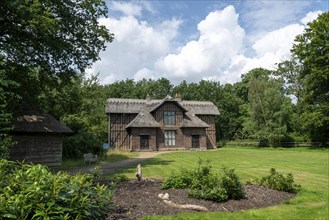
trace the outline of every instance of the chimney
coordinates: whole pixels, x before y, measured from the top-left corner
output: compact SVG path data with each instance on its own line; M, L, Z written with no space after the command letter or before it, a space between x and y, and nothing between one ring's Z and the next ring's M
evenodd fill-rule
M146 104L149 105L151 104L151 97L148 93L146 96Z
M176 93L175 96L175 100L178 101L182 101L181 96L181 94L180 93Z
M150 101L151 99L150 95L147 93L146 98L147 101Z

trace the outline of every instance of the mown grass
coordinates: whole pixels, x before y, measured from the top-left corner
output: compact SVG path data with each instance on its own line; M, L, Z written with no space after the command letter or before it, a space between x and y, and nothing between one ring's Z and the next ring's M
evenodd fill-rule
M107 150L106 156L103 158L102 159L103 162L116 162L136 157L138 154L137 152L133 152L114 150L109 150L108 152Z
M196 167L199 158L210 160L214 169L220 172L223 166L234 168L236 173L240 176L242 182L245 182L268 175L270 168L274 168L281 173L292 173L296 183L302 186L301 190L294 199L287 201L280 205L261 209L254 210L240 211L232 213L219 212L215 213L184 213L174 216L152 216L144 218L146 219L329 219L329 149L287 148L289 149L271 148L260 149L258 148L235 148L231 147L212 151L190 152L177 152L159 155L158 157L150 159L142 163L143 169L143 177L158 178L162 179L170 175L172 170L177 170L181 167L191 168ZM126 169L119 171L132 178L136 169Z
M102 162L107 162L111 163L120 161L135 157L136 157L138 153L134 152L127 152L116 150L109 150L102 156L98 157L96 164L98 164ZM63 160L62 164L62 168L65 169L76 167L81 167L90 165L88 164L84 164L84 162L83 157L79 159L67 159Z

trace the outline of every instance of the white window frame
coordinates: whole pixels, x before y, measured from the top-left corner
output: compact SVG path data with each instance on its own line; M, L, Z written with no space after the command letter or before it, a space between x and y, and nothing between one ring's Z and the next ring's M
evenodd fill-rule
M164 113L164 125L175 125L176 123L176 112L174 111L167 111L165 112Z
M175 130L165 130L164 133L164 142L165 146L175 146L175 142L176 132Z

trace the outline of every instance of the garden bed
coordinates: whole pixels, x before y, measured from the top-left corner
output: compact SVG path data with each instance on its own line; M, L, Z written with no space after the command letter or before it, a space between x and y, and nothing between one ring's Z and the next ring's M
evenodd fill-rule
M162 200L158 198L158 193L168 193L170 200L178 204L189 204L202 206L207 208L211 212L230 212L242 210L254 209L277 205L284 201L295 197L295 194L288 193L269 189L255 185L244 185L244 189L246 194L244 199L238 200L230 200L226 202L218 203L215 202L189 198L187 194L187 189L176 189L162 190L161 187L162 182L158 180L144 180L140 181L134 180L129 180L118 185L114 193L114 197L113 197L115 204L108 219L110 220L121 219L139 219L144 216L157 215L173 215L185 212L199 212L194 210L181 209L170 206L166 204Z

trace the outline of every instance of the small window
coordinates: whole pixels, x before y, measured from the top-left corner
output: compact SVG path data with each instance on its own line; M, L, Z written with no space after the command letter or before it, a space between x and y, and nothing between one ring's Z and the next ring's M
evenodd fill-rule
M175 125L176 123L176 116L175 112L164 112L164 124L167 125Z
M165 138L164 142L165 140L165 146L175 146L175 131L173 130L166 130L168 131L164 131Z

